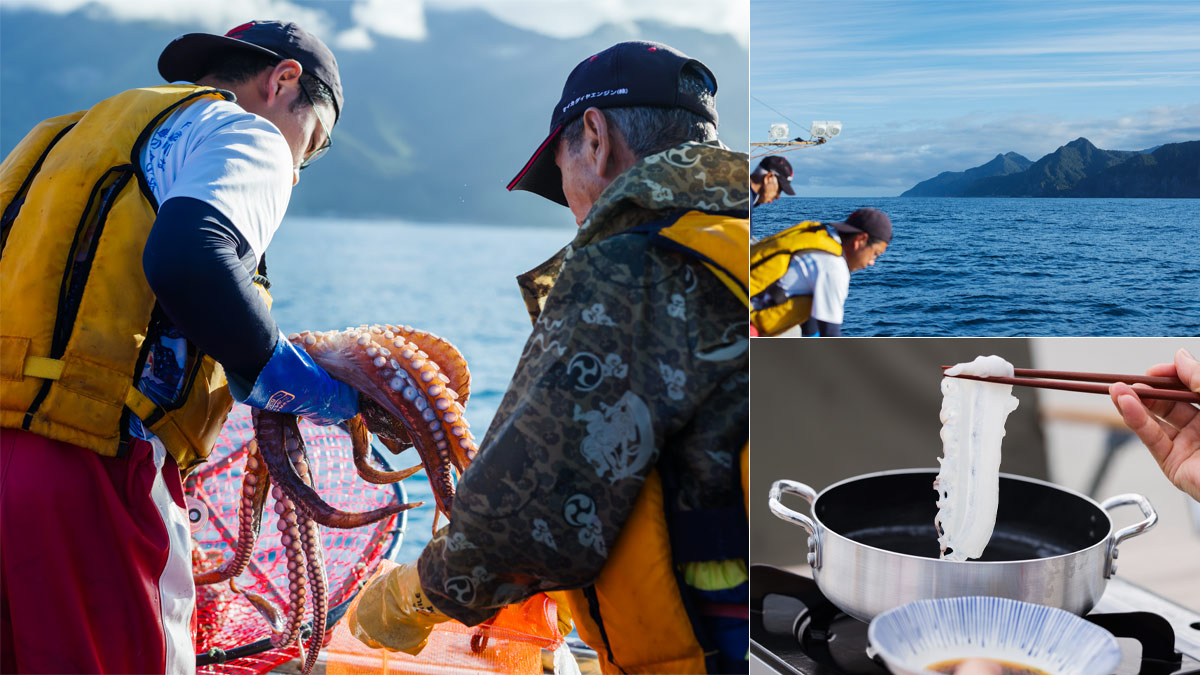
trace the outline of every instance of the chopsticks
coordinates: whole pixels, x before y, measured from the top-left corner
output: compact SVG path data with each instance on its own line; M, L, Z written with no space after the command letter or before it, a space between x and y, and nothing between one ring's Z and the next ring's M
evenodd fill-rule
M1016 368L1013 373L1018 377L982 377L964 374L948 376L944 371L953 366L942 366L943 376L1002 384L1109 395L1109 386L1105 384L1091 384L1123 382L1130 385L1138 383L1148 385L1150 388L1136 388L1138 396L1142 398L1179 401L1200 404L1200 394L1188 391L1181 381L1174 377L1113 374ZM1023 379L1040 377L1052 379Z

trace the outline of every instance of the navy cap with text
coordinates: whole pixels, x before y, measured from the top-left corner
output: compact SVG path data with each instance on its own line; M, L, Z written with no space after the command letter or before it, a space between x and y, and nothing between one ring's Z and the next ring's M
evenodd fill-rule
M851 234L866 233L870 236L890 243L892 236L892 225L889 217L882 211L872 208L863 208L857 210L848 216L844 222L830 223L838 232Z
M716 125L718 117L712 98L680 91L679 80L684 68L691 67L708 85L709 93L715 95L717 88L715 77L702 63L671 47L660 43L641 41L632 41L617 44L580 62L568 76L560 98L552 113L549 133L523 168L509 184L507 189L530 191L567 207L567 201L562 189L562 177L554 158L554 143L565 126L580 116L589 108L645 107L685 108Z
M343 108L343 95L337 62L332 52L322 41L292 22L268 21L252 21L233 28L224 35L201 33L184 34L169 43L159 57L158 68L161 75L169 82L180 81L194 82L208 74L217 56L232 50L245 50L297 61L303 69L328 87L332 93L336 122Z

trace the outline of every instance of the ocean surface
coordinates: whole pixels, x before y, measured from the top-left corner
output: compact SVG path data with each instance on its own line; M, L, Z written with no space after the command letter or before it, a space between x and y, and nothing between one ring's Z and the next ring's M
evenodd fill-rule
M404 323L439 335L453 343L466 357L472 376L471 395L464 414L477 438L481 440L505 392L532 326L514 278L548 258L574 236L573 222L561 228L521 228L492 226L288 218L275 236L267 253L268 276L272 282L273 314L285 334L306 330L337 330L366 323ZM404 482L410 501L425 501L425 506L409 511L408 527L397 560L414 560L431 537L434 508L428 481L422 471ZM411 449L397 456L384 452L396 468L418 465L417 453Z
M859 207L874 207L888 213L894 225L894 239L874 267L853 273L842 333L858 336L1200 336L1200 200L1171 199L904 198L784 198L753 211L752 233L761 238L804 220L840 221Z

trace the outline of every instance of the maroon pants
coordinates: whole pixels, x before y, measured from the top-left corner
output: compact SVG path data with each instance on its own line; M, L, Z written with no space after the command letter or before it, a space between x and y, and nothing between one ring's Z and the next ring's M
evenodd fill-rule
M168 455L161 471L164 480L155 485L154 445L135 439L126 458L107 458L86 449L19 430L5 429L0 430L0 667L4 672L83 673L159 673L184 669L169 654L180 649L178 615L191 609L179 600L178 563L173 567L174 589L163 595L165 572L172 545L164 502L184 503L179 472ZM178 547L178 526L173 533ZM174 635L175 647L167 645Z

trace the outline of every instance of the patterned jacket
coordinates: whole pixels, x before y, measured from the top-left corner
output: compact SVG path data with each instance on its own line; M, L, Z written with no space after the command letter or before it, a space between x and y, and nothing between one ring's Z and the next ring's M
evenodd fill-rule
M748 325L746 308L697 260L649 243L646 237L624 231L687 209L745 212L748 208L748 157L711 144L688 143L644 159L617 178L598 199L571 244L519 280L535 325L509 387L473 463L460 482L449 525L438 532L419 557L421 586L441 611L470 626L486 620L501 607L540 592L586 586L599 575L650 470L660 461L671 463L680 479L679 509L742 504L737 456L748 436Z

